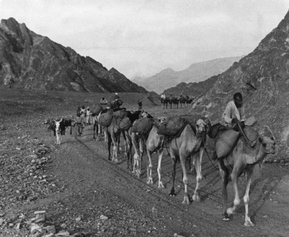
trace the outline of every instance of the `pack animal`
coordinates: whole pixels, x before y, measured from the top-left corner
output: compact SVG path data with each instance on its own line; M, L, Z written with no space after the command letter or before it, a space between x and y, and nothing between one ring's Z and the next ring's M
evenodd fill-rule
M172 159L173 165L173 173L172 171L173 183L170 193L171 197L176 195L174 185L175 187L176 165L179 159L182 169L184 188L184 195L183 204L190 204L190 198L188 192L188 180L186 164L186 160L193 158L193 164L195 165L196 173L196 185L192 199L195 201L199 201L200 199L198 191L199 191L199 183L202 178L201 168L204 149L204 145L206 137L207 132L210 127L210 121L206 118L197 120L195 127L195 132L191 125L187 124L181 133L179 137L173 138L170 142L169 149L170 155Z
M153 184L152 169L153 169L152 158L153 153L157 152L158 154L158 165L157 169L158 177L158 188L164 188L163 181L162 183L161 176L161 168L163 153L165 140L165 136L163 135L158 134L158 126L155 125L157 124L154 124L148 136L146 143L146 148L148 161L147 164L147 184ZM158 123L161 124L167 119L165 117L162 117L158 118Z
M254 225L249 216L249 197L250 187L252 179L252 175L254 170L255 165L263 161L267 154L274 154L276 149L276 139L271 131L268 126L264 126L259 132L259 135L254 147L250 147L245 140L241 137L233 149L226 157L222 158L218 158L218 164L222 180L223 210L224 220L229 220L229 216L233 214L240 203L240 200L238 184L238 179L241 174L245 172L247 175L247 181L245 193L243 199L245 206L245 220L244 225L247 226L254 226ZM227 191L227 186L231 178L232 181L235 195L232 207L227 208L227 200L228 196ZM249 127L250 130L252 129L254 133L254 129Z
M61 136L64 135L65 135L65 131L67 127L70 127L70 135L72 135L72 128L74 125L74 123L72 119L67 119L63 118L59 120L49 120L45 122L45 124L49 124L48 130L52 130L54 135L55 137L56 135L56 144L60 145L61 143Z
M151 129L153 125L153 119L148 117L153 117L146 112L144 112L140 114L142 115L140 116L144 116L134 122L131 132L132 142L134 150L133 163L133 170L132 172L136 174L137 177L140 177L141 173L141 167L142 159L144 151L145 142Z

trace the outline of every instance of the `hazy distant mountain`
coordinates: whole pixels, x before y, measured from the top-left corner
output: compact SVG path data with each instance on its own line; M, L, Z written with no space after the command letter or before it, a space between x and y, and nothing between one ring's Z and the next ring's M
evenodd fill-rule
M145 89L132 82L114 68L108 70L100 63L89 57L84 57L78 54L72 49L61 45L54 42L47 37L39 35L29 30L25 24L20 24L12 17L7 20L1 20L0 27L0 86L5 85L15 87L44 89L51 90L91 91L92 92L136 92L147 93Z
M138 82L141 86L145 87L149 91L156 91L158 94L169 88L177 85L183 82L187 83L192 82L196 82L203 81L213 76L221 73L228 69L234 62L238 61L242 57L229 57L227 58L221 58L193 64L186 69L181 71L175 71L169 68L165 69L153 76L146 78L143 80L137 79L133 79L133 81Z

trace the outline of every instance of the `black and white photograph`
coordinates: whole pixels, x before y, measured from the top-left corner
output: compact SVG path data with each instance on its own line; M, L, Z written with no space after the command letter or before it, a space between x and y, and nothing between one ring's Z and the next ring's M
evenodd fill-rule
M289 0L0 0L0 237L183 237L289 237Z

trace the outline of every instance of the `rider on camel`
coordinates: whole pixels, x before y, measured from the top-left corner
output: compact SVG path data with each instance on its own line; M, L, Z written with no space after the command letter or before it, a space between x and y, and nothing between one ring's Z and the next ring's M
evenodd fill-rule
M234 94L233 99L232 101L228 102L228 103L223 114L222 118L225 126L230 127L228 128L233 128L237 123L245 121L245 114L243 105L243 101L242 94L239 92L238 92Z
M108 102L103 96L102 99L101 98L100 103L102 106L106 106Z
M120 98L118 94L119 93L115 93L114 97L114 101L118 101Z

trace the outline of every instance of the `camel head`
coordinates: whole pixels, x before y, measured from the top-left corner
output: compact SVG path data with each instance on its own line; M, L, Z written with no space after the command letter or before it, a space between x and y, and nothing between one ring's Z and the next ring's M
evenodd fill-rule
M276 139L273 134L269 127L268 126L264 126L259 132L259 140L263 146L265 150L265 153L269 154L275 154L276 148Z
M158 117L158 120L159 124L163 124L166 123L167 119L167 117L165 116L160 116L162 117Z
M197 133L201 133L206 132L210 129L211 125L211 124L208 118L200 118L202 119L198 119L196 123L196 127Z

